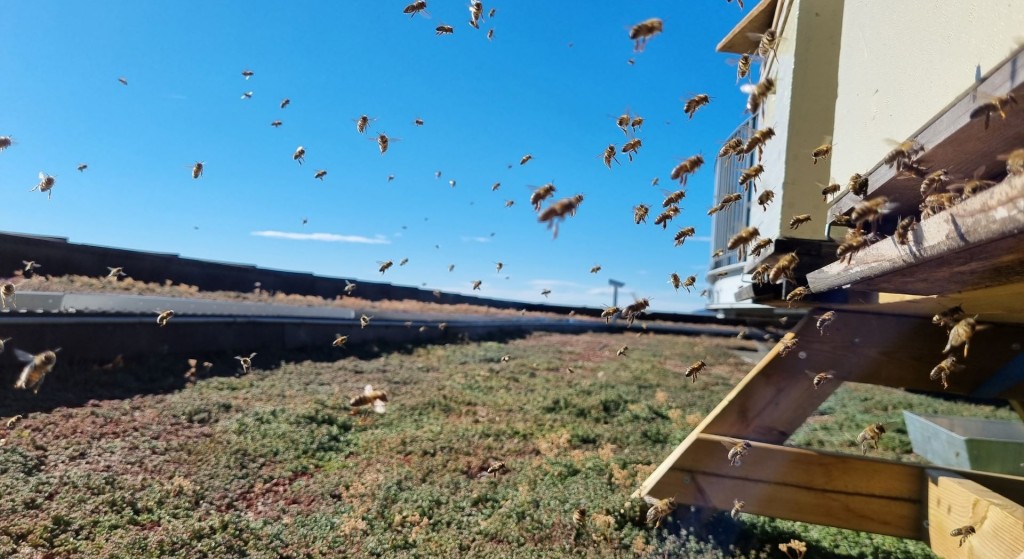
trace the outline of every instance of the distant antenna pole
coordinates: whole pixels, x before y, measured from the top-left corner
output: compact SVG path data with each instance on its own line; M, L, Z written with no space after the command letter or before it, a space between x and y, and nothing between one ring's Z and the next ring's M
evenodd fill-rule
M608 281L613 288L613 307L617 307L618 289L626 284L622 282L610 279Z

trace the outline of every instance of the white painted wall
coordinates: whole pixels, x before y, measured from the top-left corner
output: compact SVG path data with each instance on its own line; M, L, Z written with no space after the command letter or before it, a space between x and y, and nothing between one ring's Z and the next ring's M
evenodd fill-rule
M835 148L830 171L843 184L855 172L865 172L881 160L892 146L886 143L887 138L901 141L909 137L970 87L979 75L985 75L1024 44L1024 0L847 0L844 7L834 139Z

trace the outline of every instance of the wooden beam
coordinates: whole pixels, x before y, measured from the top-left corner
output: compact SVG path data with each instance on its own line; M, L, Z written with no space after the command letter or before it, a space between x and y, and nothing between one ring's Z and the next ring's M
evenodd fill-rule
M870 291L886 291L921 295L944 294L990 287L1019 281L1024 275L1024 213L1024 175L1010 176L999 184L918 224L909 245L900 245L890 237L858 252L850 264L837 261L807 274L808 284L812 291L821 292L847 285Z
M1015 559L1024 555L1024 509L1017 503L977 483L943 470L926 469L927 516L927 540L935 554L945 559L977 558L992 559ZM967 525L972 525L977 532L960 546L960 537L950 536L950 531Z
M988 76L974 85L953 101L950 107L927 123L913 135L926 148L921 160L924 165L934 169L945 168L954 176L970 178L980 166L984 166L984 178L998 177L1005 174L1005 164L997 157L1024 145L1024 106L1013 105L1007 111L1005 121L998 114L992 115L987 131L983 119L969 119L971 111L988 100L988 96L1002 96L1012 92L1024 104L1024 84L1020 70L1024 65L1024 49L1010 57ZM881 162L865 173L869 178L868 196L884 195L897 204L896 215L912 215L918 213L920 179L897 177L894 168ZM830 218L849 212L861 198L844 191L829 210ZM879 153L880 159L886 154Z
M762 34L773 25L778 0L761 0L757 5L753 6L747 14L716 47L716 52L742 54L756 51L760 40L752 39L748 34Z

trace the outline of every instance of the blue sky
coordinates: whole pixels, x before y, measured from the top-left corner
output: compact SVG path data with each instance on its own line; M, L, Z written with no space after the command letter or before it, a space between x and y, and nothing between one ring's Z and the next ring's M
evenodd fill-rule
M62 236L78 242L175 253L187 256L470 293L472 280L483 280L481 296L544 302L540 289L551 288L550 302L596 306L610 302L608 278L626 282L625 292L652 298L652 311L698 309L708 261L714 154L743 117L745 99L735 85L735 68L713 47L745 14L726 0L613 2L494 1L483 4L498 11L476 30L469 26L468 1L429 0L429 18L403 15L404 0L265 2L5 1L0 4L0 135L11 135L16 143L0 155L0 230ZM529 206L530 187L549 182L557 187L555 199L583 193L586 200L554 239ZM654 225L673 165L700 151L708 162L689 182L682 212L665 231ZM625 111L645 117L640 153L607 170L599 156L610 142L620 147L626 139L613 120ZM664 19L664 31L634 54L628 27L651 16ZM682 111L684 98L707 92L714 100L689 121ZM690 296L667 285L669 273L698 276L698 289ZM52 199L32 191L41 170L57 177ZM696 227L697 238L673 247L673 233L687 224ZM652 206L648 224L634 225L631 208L641 202ZM396 140L381 156L373 134L382 131ZM374 118L366 135L356 132L354 119L364 113ZM433 29L442 22L456 27L454 35L436 36ZM301 167L290 157L299 144L308 151ZM397 264L382 277L376 262L391 259ZM203 160L205 175L193 181L191 165ZM323 182L312 177L319 168L329 171ZM529 152L534 159L521 167L518 160ZM240 73L247 68L256 74L247 82ZM117 263L98 263L98 273Z

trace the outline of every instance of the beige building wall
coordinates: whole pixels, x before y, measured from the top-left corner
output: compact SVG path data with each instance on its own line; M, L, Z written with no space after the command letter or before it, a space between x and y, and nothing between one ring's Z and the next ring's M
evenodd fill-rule
M838 93L835 111L834 153L830 171L843 185L854 172L864 173L878 163L891 148L886 139L901 141L911 136L971 86L979 76L985 75L1024 44L1024 0L856 0L846 2L842 25L842 45L840 55Z

